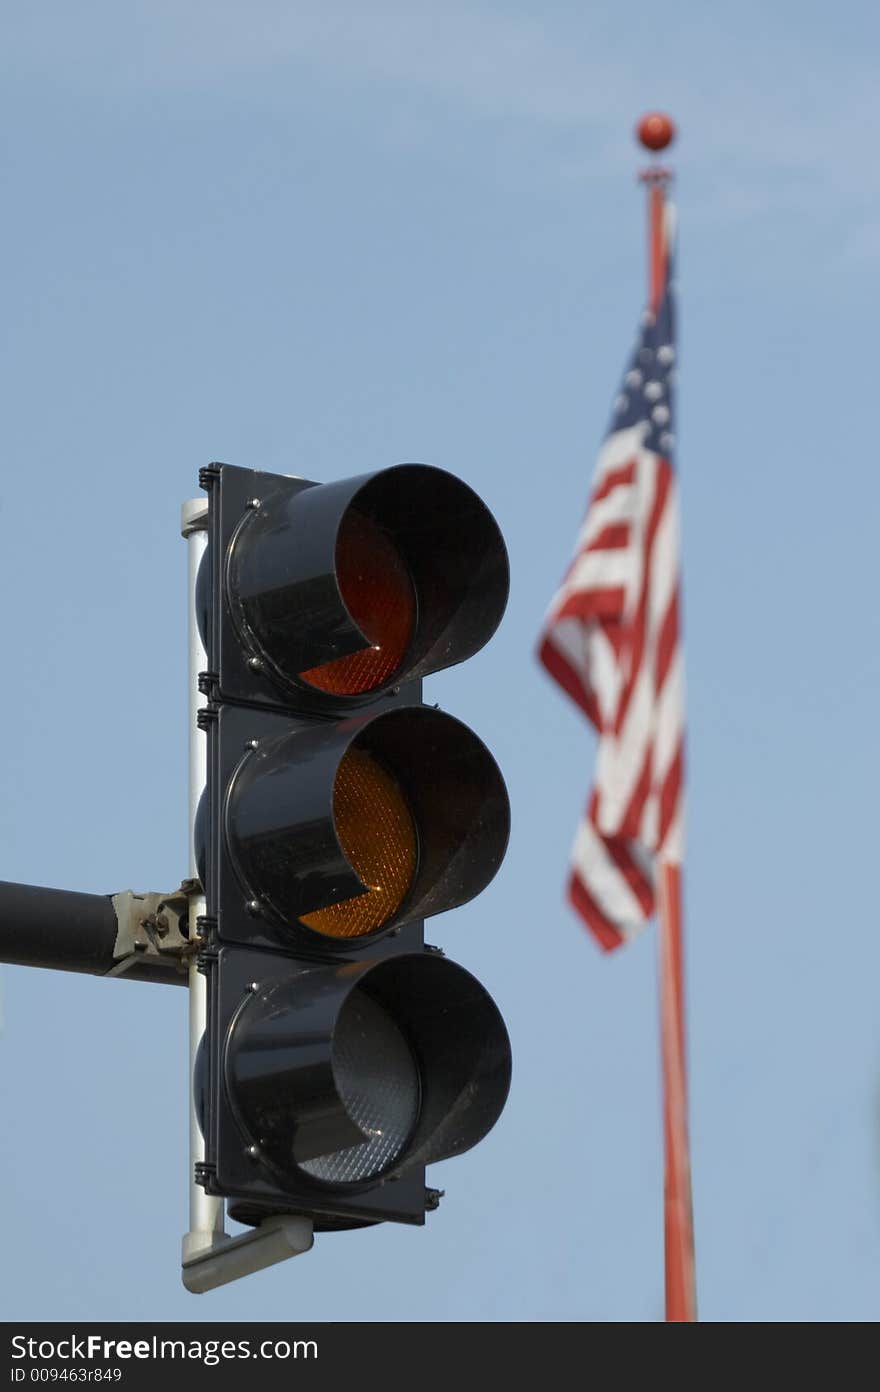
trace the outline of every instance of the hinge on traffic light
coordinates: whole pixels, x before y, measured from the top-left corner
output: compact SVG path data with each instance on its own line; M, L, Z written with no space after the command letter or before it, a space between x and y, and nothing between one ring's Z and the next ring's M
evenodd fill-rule
M217 961L219 953L216 943L217 921L216 917L206 915L197 917L196 922L198 937L198 955L196 960L198 971L205 975Z
M212 463L199 469L199 486L206 490L210 490L220 477L222 466L218 463Z
M122 975L136 963L139 973L146 969L161 974L186 972L186 959L192 950L188 937L183 930L187 922L188 904L187 895L193 882L185 881L178 890L168 896L158 893L137 894L131 891L122 891L111 898L118 925L113 955L115 964L106 975Z
M207 976L216 964L218 957L218 952L216 948L202 949L196 959L196 963L197 969L201 975Z
M213 723L217 720L219 712L218 707L211 702L208 705L199 709L197 713L197 727L205 733ZM204 691L203 694L211 694ZM208 676L212 674L202 674Z
M199 673L198 678L198 686L200 693L213 700L219 683L219 677L217 673L209 671L204 671Z

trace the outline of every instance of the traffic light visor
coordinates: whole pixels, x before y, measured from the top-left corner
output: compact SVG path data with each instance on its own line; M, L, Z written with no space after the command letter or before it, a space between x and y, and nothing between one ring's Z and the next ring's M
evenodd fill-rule
M409 463L325 486L277 479L242 512L231 533L222 567L227 606L251 672L272 683L276 695L308 691L319 701L352 702L467 659L488 641L502 617L510 583L504 541L491 513L468 486L443 470ZM227 680L221 655L221 685Z
M284 975L254 980L231 1021L224 1051L225 1089L243 1139L270 1168L289 1179L295 1175L320 1189L355 1187L466 1151L491 1129L504 1106L510 1082L510 1045L500 1013L482 986L466 970L442 957L424 954L402 955L344 966L315 965Z
M466 903L489 883L501 863L509 834L509 805L503 779L489 751L466 726L445 713L422 706L403 706L374 715L327 722L251 741L229 774L221 830L243 900L254 920L261 915L290 941L347 950L391 928ZM245 716L232 709L221 712L222 727L252 728ZM204 838L204 816L197 825Z

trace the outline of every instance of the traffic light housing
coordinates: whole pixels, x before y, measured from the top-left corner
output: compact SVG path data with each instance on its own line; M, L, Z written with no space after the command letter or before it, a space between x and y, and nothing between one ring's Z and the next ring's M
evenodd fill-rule
M424 1165L470 1148L491 1128L504 1105L510 1078L510 1048L503 1020L487 992L468 972L424 944L423 919L466 902L484 889L502 861L510 825L504 781L486 747L462 722L422 702L421 677L467 658L484 645L501 619L509 588L505 547L492 515L466 485L440 469L407 464L326 485L217 464L201 472L209 500L208 545L198 580L197 604L209 668L200 682L207 701L200 718L208 740L208 782L196 822L196 842L207 905L200 962L207 978L208 1026L198 1066L205 1158L196 1175L208 1192L228 1197L232 1216L254 1222L271 1212L309 1213L319 1229L383 1220L424 1222Z

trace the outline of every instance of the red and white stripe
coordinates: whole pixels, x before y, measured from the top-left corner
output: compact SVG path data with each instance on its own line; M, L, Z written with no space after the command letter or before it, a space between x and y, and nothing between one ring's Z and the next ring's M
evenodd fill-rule
M574 845L568 892L571 902L604 948L614 949L644 925L656 909L656 864L681 864L683 848L683 767L684 705L679 593L679 533L675 474L667 458L643 447L644 427L636 426L610 434L600 452L591 498L571 566L551 605L538 652L543 665L592 721L599 735L594 787Z

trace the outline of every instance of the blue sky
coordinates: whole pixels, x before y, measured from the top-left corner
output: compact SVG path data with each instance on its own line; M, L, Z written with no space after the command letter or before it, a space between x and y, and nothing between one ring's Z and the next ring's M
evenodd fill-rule
M179 1285L179 1239L186 1223L186 1002L183 991L2 968L0 1183L5 1199L0 1305L6 1319L652 1320L662 1316L662 1224L654 932L610 960L597 953L561 899L567 857L592 770L590 733L532 660L543 611L568 560L608 411L642 305L644 234L632 125L644 109L668 108L682 131L674 152L681 223L680 446L690 747L687 911L694 1186L701 1314L713 1320L876 1319L880 1194L880 962L870 868L876 859L877 523L875 336L880 214L875 155L877 12L865 4L636 5L393 3L198 0L32 5L10 0L3 21L4 239L3 580L7 661L1 694L3 878L96 892L172 887L186 870L185 550L178 512L209 459L330 479L409 459L436 463L464 477L496 512L512 554L511 604L498 636L475 660L431 680L427 693L485 738L509 780L512 844L497 880L475 903L433 923L431 936L489 987L510 1026L515 1082L502 1121L478 1149L431 1172L448 1197L425 1227L324 1236L309 1255L198 1299Z

